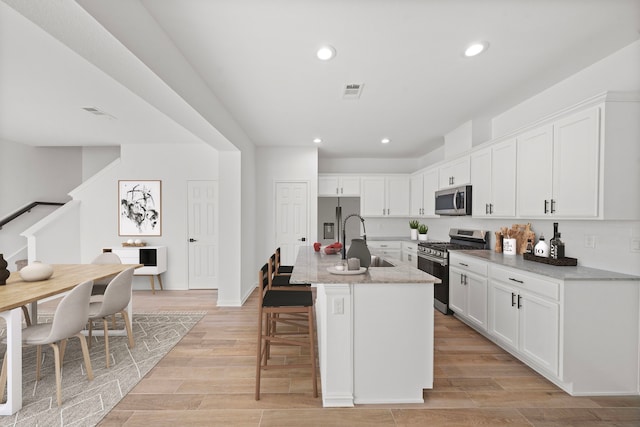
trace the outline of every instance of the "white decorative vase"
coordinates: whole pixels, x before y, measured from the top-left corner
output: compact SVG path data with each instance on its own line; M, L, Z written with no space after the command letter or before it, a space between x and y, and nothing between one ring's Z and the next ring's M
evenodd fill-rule
M18 272L23 280L28 282L46 280L52 276L53 272L53 268L51 265L42 263L38 261L34 261L34 262L23 268Z
M416 229L410 229L410 232L411 240L418 240L418 230Z
M427 234L419 234L418 236L418 240L422 241L426 241L427 239Z

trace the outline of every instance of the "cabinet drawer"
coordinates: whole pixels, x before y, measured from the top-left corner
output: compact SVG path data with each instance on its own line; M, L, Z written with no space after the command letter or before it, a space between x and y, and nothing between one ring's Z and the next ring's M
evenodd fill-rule
M498 280L521 288L525 290L545 296L554 300L559 300L559 284L552 282L540 279L536 277L508 269L503 268L491 265L490 270L490 275L491 279Z
M415 253L417 252L417 243L409 242L403 242L401 243L402 249L403 251L407 251Z
M453 250L450 254L450 266L460 268L465 270L479 275L485 277L487 276L488 267L486 262L468 258L470 257L460 257L455 255Z
M401 249L401 242L399 241L367 241L367 246L368 246L375 249L379 249L386 250L386 249L399 250Z

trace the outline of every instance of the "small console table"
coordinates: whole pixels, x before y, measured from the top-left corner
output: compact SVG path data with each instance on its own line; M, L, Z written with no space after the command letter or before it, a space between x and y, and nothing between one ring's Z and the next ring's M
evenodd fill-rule
M104 248L102 252L111 252L119 256L123 264L143 264L143 267L136 269L133 275L140 276L149 276L152 293L155 294L155 281L154 277L157 277L160 288L160 290L164 290L161 278L161 274L167 271L167 250L166 246L145 246L137 247L134 246L130 247L120 247Z

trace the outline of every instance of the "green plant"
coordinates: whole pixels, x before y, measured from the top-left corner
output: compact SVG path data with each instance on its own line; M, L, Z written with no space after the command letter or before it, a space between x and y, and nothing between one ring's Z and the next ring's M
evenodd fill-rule
M411 220L409 223L410 228L413 229L418 229L419 227L419 222L416 220Z
M427 234L428 230L428 226L424 224L420 224L418 228L419 235L420 234Z

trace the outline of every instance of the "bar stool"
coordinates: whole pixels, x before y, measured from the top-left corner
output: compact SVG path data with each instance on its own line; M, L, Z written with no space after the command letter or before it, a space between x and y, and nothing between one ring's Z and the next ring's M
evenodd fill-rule
M313 314L313 298L310 290L299 291L281 290L269 290L270 275L268 262L259 271L258 335L256 362L256 382L255 399L260 401L260 382L262 370L271 369L281 369L310 367L312 376L314 397L318 397L316 366L316 357ZM309 347L309 364L299 364L269 365L268 362L271 345L280 345ZM305 314L306 324L291 318L285 318L279 314ZM279 323L285 324L295 327L291 330L276 332L275 325ZM306 335L307 340L303 340Z
M275 274L278 275L291 275L293 270L293 266L285 265L281 265L281 249L282 248L278 247L275 252L275 265L276 263Z

